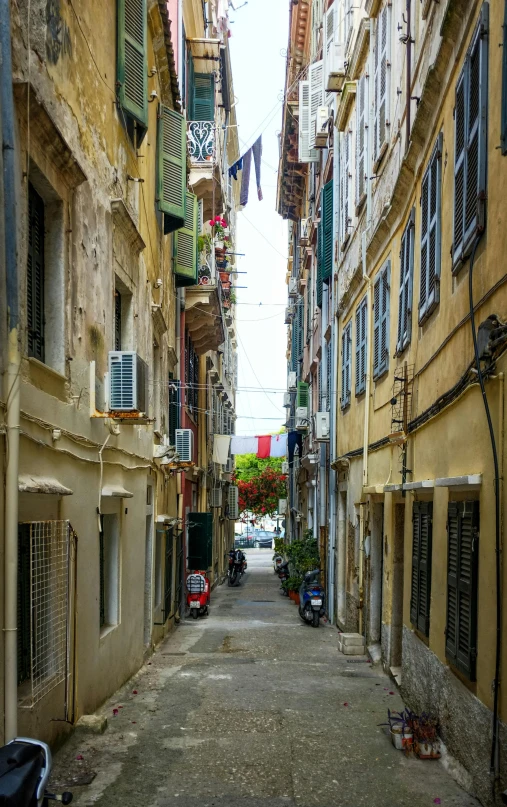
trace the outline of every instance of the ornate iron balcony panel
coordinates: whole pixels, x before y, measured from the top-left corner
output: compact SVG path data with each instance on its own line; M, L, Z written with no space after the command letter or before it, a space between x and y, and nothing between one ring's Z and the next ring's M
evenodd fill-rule
M215 154L215 125L213 121L189 121L187 127L187 140L189 153L192 163L201 164L209 163L213 161Z

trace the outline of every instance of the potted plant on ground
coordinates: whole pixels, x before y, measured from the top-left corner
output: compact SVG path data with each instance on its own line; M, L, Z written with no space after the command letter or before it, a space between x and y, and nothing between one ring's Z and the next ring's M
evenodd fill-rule
M438 735L438 719L429 713L424 712L419 716L412 714L409 723L413 732L414 751L420 759L436 759L440 758L440 741Z
M388 722L380 725L389 727L392 743L395 748L399 750L404 750L407 752L412 749L413 741L413 730L411 725L411 721L415 716L408 708L401 712L392 712L388 708Z

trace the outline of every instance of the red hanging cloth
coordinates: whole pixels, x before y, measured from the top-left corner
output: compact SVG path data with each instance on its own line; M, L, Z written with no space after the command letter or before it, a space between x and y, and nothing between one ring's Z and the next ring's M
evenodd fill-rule
M265 459L270 457L271 447L271 435L257 437L258 443L257 458L261 459Z

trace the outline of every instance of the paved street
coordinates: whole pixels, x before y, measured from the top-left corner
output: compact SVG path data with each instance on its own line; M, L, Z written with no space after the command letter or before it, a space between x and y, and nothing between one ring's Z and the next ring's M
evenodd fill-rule
M272 571L270 550L248 551L249 570L240 588L222 586L213 593L211 615L206 619L184 621L133 680L102 708L110 723L104 735L76 733L56 757L55 776L60 784L71 784L77 806L94 805L113 807L205 807L215 805L246 807L358 807L390 807L394 805L471 807L478 803L462 791L440 763L407 758L393 748L379 723L385 720L387 707L398 709L403 705L389 678L363 661L348 660L337 652L337 630L322 624L318 631L300 622L295 604L279 595L279 582ZM72 779L91 783L73 786Z

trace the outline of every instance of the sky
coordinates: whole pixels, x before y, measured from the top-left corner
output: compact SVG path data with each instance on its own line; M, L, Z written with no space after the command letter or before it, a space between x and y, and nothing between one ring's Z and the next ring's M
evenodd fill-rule
M286 389L287 368L286 355L287 328L284 321L287 292L285 277L287 266L287 223L276 213L276 192L278 157L278 134L281 130L289 11L289 0L250 0L242 7L243 0L234 0L237 11L230 10L231 30L230 48L241 154L248 149L262 132L263 144L262 179L263 202L257 200L253 163L248 205L238 214L236 250L246 256L238 258L237 270L246 274L237 274L234 284L248 287L236 290L239 369L236 434L252 436L278 431L285 422L286 411L283 407L283 393Z

